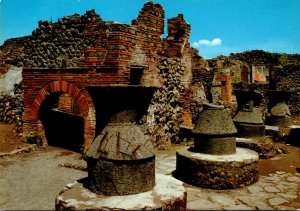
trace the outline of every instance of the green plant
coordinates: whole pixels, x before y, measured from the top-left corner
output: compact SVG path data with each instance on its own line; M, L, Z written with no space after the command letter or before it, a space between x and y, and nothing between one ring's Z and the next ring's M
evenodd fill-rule
M38 146L42 146L43 144L42 138L35 132L31 131L29 133L28 131L25 135L25 141L30 144L37 144Z

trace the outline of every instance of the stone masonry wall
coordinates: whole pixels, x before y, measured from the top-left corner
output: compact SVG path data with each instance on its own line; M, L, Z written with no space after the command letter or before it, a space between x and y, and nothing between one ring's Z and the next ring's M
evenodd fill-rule
M92 23L96 21L102 21L100 17L92 10L91 11L87 11L85 15L81 16L77 14L59 19L58 22L53 23L49 21L39 21L37 29L32 32L32 35L29 40L25 43L23 57L24 67L29 68L55 68L78 67L84 66L83 65L84 54L83 53L84 49L91 45L91 40L86 37L84 33L85 32L85 28L88 23Z
M23 102L23 94L22 83L15 85L14 94L14 96L8 95L0 95L0 122L5 123L16 123L17 127L16 132L21 134L22 130L22 122Z
M77 14L64 17L53 23L49 21L40 21L37 29L33 31L32 36L27 37L19 53L19 63L23 68L24 100L24 111L23 119L27 130L33 129L41 132L41 123L38 119L39 108L46 97L55 92L65 92L76 100L84 117L85 127L90 132L87 136L91 139L95 113L92 100L86 88L96 86L137 85L143 87L152 87L161 88L154 95L149 111L149 132L157 146L165 142L180 142L178 135L180 126L184 124L190 126L198 111L198 100L203 98L203 94L199 94L203 88L202 84L192 84L194 64L201 58L196 50L190 47L189 39L190 25L186 23L181 14L174 18L168 20L168 37L161 40L161 36L164 32L164 11L161 5L149 2L144 5L137 18L133 20L131 24L123 24L112 22L105 22L92 10L81 16ZM135 70L143 70L139 83L133 85L131 77ZM91 109L85 108L91 105Z
M298 66L294 66L290 71L289 69L288 74L283 74L278 77L279 79L276 83L276 88L279 90L290 90L295 92L291 95L291 98L288 104L292 115L300 115L300 79L299 81L300 75L300 65L296 65Z

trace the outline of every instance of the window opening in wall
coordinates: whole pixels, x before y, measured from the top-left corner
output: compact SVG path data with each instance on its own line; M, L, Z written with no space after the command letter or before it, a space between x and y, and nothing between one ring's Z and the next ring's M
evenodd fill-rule
M144 69L145 68L139 67L131 67L130 70L130 85L139 85L141 80Z

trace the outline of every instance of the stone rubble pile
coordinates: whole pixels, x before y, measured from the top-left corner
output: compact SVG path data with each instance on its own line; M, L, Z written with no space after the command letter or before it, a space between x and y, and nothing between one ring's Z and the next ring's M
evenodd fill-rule
M17 123L17 127L16 132L21 134L22 130L22 122L23 102L23 92L22 83L18 84L15 84L14 95L15 96L5 95L0 95L0 122L5 123Z
M155 92L148 110L148 129L150 133L154 135L152 142L157 145L163 148L168 146L171 143L176 143L180 142L179 136L178 136L181 123L182 123L181 116L182 118L182 104L179 99L181 95L184 91L184 87L182 83L181 77L184 75L185 67L181 65L180 58L162 58L159 65L160 73L164 81L162 89L160 89Z

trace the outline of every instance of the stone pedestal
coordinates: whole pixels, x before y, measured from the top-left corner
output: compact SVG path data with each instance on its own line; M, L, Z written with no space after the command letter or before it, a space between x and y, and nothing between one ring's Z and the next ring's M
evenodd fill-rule
M236 136L237 131L229 114L222 106L208 105L199 117L192 132L194 135L194 147L181 149L176 152L177 159L175 176L187 183L204 188L219 189L229 189L251 184L257 181L259 177L258 166L258 161L259 157L257 153L251 150L240 148L236 148Z
M56 199L56 203L55 204L56 210L107 210L171 210L186 210L187 194L182 182L177 180L172 177L160 174L156 174L156 185L152 190L142 193L123 196L108 196L95 194L86 188L83 181L77 181L69 185L63 190L59 194Z
M189 148L183 148L176 152L177 159L176 168L176 177L183 181L199 187L215 189L228 189L237 188L245 185L249 185L258 181L259 177L258 167L258 163L259 157L257 153L251 150L242 148L236 148L236 153L228 155L213 155L201 153L195 153Z

